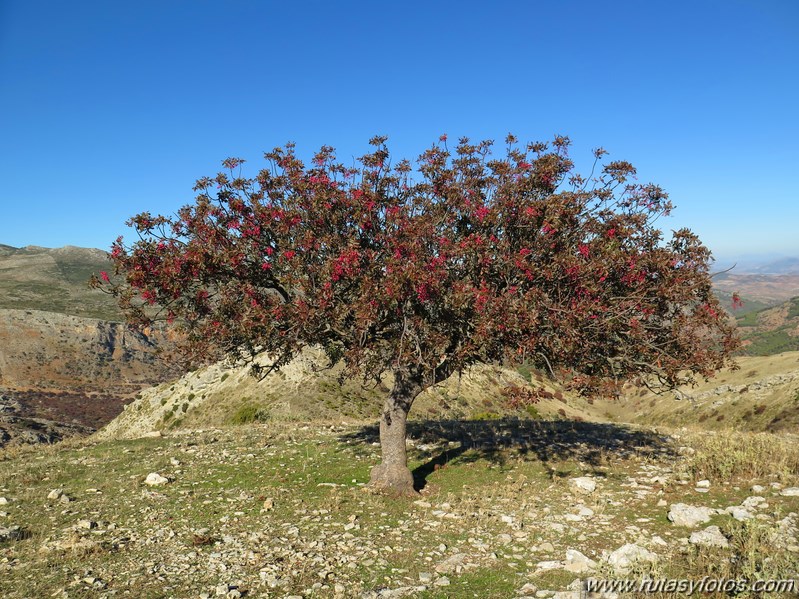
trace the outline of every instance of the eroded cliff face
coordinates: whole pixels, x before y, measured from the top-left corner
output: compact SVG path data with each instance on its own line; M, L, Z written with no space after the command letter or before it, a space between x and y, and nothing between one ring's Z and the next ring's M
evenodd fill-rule
M120 323L32 310L0 309L0 391L19 403L18 416L28 418L44 418L58 422L66 422L96 428L111 420L140 389L179 376L177 368L161 357L158 349L170 345L167 336L161 331L137 332Z
M158 347L166 340L164 333L152 332L148 335L130 330L125 324L30 310L0 310L0 387L16 390L65 391L76 391L125 394L151 384L163 381L176 372L157 356Z

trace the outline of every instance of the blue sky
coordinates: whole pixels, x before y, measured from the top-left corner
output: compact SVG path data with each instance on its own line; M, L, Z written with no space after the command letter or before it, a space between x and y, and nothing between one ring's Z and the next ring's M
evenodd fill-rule
M638 166L640 180L661 183L677 206L674 216L660 222L667 229L690 226L721 259L742 254L799 255L799 115L799 2L771 0L472 2L290 2L220 1L53 2L0 0L0 244L57 246L68 244L107 248L116 236L127 232L123 222L137 212L171 213L192 199L193 180L216 172L223 157L247 158L251 174L263 165L262 152L291 140L307 155L324 143L335 146L343 159L363 153L372 134L387 134L392 152L414 158L440 136L502 139L509 130L526 140L548 139L555 134L570 135L577 162L589 162L591 149L600 146Z

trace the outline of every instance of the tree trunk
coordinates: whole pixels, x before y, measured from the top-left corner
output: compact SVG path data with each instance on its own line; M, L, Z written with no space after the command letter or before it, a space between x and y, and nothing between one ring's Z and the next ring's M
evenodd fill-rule
M406 438L406 427L407 415L415 398L422 391L422 379L419 373L403 369L394 372L395 379L393 387L385 402L380 421L380 437L382 456L382 462L371 470L370 487L378 491L396 495L410 496L416 494L413 477L407 465Z

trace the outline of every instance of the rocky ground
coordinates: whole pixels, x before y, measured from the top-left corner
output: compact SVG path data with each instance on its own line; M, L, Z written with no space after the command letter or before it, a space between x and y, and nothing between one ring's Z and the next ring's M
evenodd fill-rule
M368 469L378 461L375 427L367 424L274 424L171 433L124 441L84 441L38 450L16 450L0 455L0 594L9 597L577 597L584 578L668 577L799 578L799 478L797 439L772 436L670 433L605 424L502 420L487 422L441 421L414 423L411 428L412 467L421 493L416 499L394 499L367 492Z

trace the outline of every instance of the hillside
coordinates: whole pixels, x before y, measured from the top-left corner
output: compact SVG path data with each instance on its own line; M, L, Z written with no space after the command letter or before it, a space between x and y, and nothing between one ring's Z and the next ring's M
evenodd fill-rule
M743 350L747 355L760 356L768 356L782 352L799 350L799 297L794 297L777 306L766 308L737 316L737 322L741 336L744 342Z
M724 370L708 381L701 381L694 387L682 387L674 393L656 395L646 390L632 389L617 401L605 403L606 416L616 421L690 428L699 430L728 429L744 431L799 432L799 352L787 352L771 356L738 358L739 370Z
M786 301L795 296L799 296L799 274L748 274L731 272L718 274L713 277L713 287L727 308L731 302L723 300L730 298L732 293L738 293L744 301L746 309L747 304L752 304L760 308L774 306Z
M0 245L0 308L45 311L120 322L121 315L113 299L105 294L88 288L87 283L91 275L110 268L105 252L97 249L68 246L54 249L32 246L22 248Z
M166 342L165 334L152 330L145 334L131 331L123 324L46 312L0 309L0 391L21 405L20 416L45 418L56 421L71 422L94 428L102 426L118 414L125 402L140 389L176 376L179 372L159 357L157 348Z
M88 433L113 419L138 390L177 376L180 372L158 356L158 348L169 347L169 341L163 331L157 329L138 334L119 322L121 315L112 298L88 287L88 277L108 268L106 253L95 249L68 247L53 249L29 246L22 249L0 244L0 395L6 400L0 418L0 444L37 441L52 442L65 436Z
M188 374L181 378L140 392L136 401L126 406L123 413L97 434L100 439L135 438L152 431L164 431L185 428L216 426L261 421L343 421L377 420L391 378L386 378L380 386L363 385L361 381L339 382L340 368L327 368L322 352L310 348L287 366L260 381L252 376L248 365L232 366L219 363ZM540 376L535 386L543 387L551 395L534 406L510 408L505 396L510 388L530 386L530 380L513 370L486 366L475 366L460 376L455 375L444 383L422 394L416 401L410 415L414 420L435 418L492 420L510 416L525 418L558 417L602 419L601 404L580 398L573 398L567 402L566 395Z

